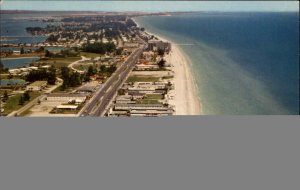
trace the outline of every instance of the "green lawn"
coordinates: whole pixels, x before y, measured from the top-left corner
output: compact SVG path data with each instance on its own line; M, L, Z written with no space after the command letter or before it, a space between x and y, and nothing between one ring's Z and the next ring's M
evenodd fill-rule
M149 94L145 95L143 99L137 100L137 103L140 104L160 104L159 100L162 100L164 98L163 95L157 94Z
M170 76L163 76L162 79L171 79L175 77L172 75Z
M73 66L74 68L82 71L87 71L90 66L94 66L91 64L84 64L86 65L82 64L77 64Z
M145 76L133 75L135 76L130 76L127 80L127 82L158 82L160 78L159 77Z
M159 94L149 94L145 95L144 99L149 99L147 100L152 99L156 99L157 100L162 99L165 97L163 95Z
M62 90L61 86L60 86L52 91L54 92L52 93L63 92L71 92L77 89L80 85L79 86L73 87L69 87L63 90Z
M44 63L48 65L53 65L57 68L61 68L62 67L67 66L73 62L77 61L81 59L81 57L69 57L65 58L52 58L47 60L43 60L36 63Z
M160 102L156 99L139 99L141 100L137 100L137 104L160 104Z
M84 52L80 52L80 56L83 56L87 58L94 58L99 57L102 55L100 54L94 53Z
M19 105L19 100L22 94L18 94L10 97L9 98L5 103L3 107L4 108L4 112L1 114L6 115L7 115L12 112L17 110L26 105L26 104L40 95L40 93L32 92L28 93L30 94L30 100L25 102L24 105Z

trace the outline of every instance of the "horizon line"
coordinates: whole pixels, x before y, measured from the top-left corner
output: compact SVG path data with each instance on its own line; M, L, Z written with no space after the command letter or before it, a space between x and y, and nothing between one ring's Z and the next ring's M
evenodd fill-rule
M112 10L110 11L98 10L100 11L92 10L33 10L15 9L0 9L0 12L5 11L14 11L33 12L101 12L120 13L126 13L130 12L135 13L135 12L144 13L186 13L205 12L218 12L222 13L227 12L231 13L234 12L246 12L244 13L251 12L292 12L299 13L299 10L243 10L233 11L235 10L230 11L226 10L222 11L218 10L202 10L192 11L188 10L172 11L131 11L116 11Z

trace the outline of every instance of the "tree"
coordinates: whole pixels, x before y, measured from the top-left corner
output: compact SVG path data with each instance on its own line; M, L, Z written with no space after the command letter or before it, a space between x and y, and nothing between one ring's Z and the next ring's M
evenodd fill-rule
M158 54L158 55L163 56L164 56L165 51L163 49L159 49L157 50Z
M55 85L56 81L56 74L51 72L48 74L47 84L48 83L50 85Z
M30 95L28 91L25 91L23 95L24 102L25 101L29 101L30 99Z
M110 73L112 73L116 71L117 67L114 65L112 65L106 70Z
M69 68L64 66L65 67L61 67L61 74L63 81L62 89L64 89L68 87L70 83L70 70Z
M83 81L86 82L90 81L91 80L90 77L90 75L89 77L86 73L83 78Z
M125 89L119 89L118 91L118 95L125 95L126 91Z
M92 65L88 67L87 75L90 76L94 75L96 72L93 66Z
M51 52L49 50L45 50L45 57L51 57Z
M39 52L43 52L44 51L44 47L40 46L42 47L40 47L36 50L34 51Z
M123 50L122 48L118 48L116 51L116 55L121 55Z
M2 62L1 61L0 59L0 71L1 73L4 69L4 66Z
M8 99L8 94L6 90L4 91L3 100L2 98L3 102L6 102Z
M20 54L24 54L24 47L21 47L20 52Z
M106 71L106 66L105 65L101 65L100 67L100 71L101 73L105 73Z
M160 68L164 67L165 66L165 62L167 62L163 59L162 59L157 63Z
M19 105L24 105L24 100L23 96L20 96L19 103Z
M49 69L47 82L49 83L47 84L54 85L55 85L56 81L56 68L52 65Z

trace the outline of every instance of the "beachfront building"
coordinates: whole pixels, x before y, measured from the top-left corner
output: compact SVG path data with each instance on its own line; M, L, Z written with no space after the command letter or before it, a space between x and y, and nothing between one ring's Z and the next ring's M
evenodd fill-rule
M47 81L36 81L32 83L27 86L26 85L26 90L29 91L40 91L44 89L47 85Z
M171 49L171 43L167 42L164 42L160 40L149 40L148 43L148 50L151 51L157 51L159 49L166 51L170 51Z
M159 70L159 66L154 64L138 64L140 65L136 65L134 69L136 71L155 71Z
M172 115L174 111L172 108L164 106L163 104L115 104L114 108L109 110L109 111L108 115L123 116L165 116Z

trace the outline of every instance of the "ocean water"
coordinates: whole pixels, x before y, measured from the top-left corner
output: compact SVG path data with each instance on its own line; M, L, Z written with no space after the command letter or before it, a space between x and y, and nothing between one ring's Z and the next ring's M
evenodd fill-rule
M298 59L299 47L299 30L298 13L194 13L192 14L186 14L167 16L157 16L139 17L135 19L141 27L145 27L147 31L157 34L177 44L186 56L192 69L200 97L203 114L216 115L274 115L299 114L299 63Z
M26 83L26 81L22 79L1 79L0 82L0 86L4 86L17 85L22 85Z
M5 68L13 69L18 68L20 68L26 66L30 66L28 65L34 61L39 60L39 57L25 57L23 58L19 58L5 59L1 59L1 61Z
M26 32L26 27L44 27L48 24L46 23L41 21L35 20L31 20L37 18L42 15L28 14L1 14L0 25L1 23L1 29L0 31L1 37L10 37L14 39L14 40L5 41L1 41L2 44L9 43L13 44L24 43L33 43L35 44L43 42L46 38L45 36L33 36L30 34Z

